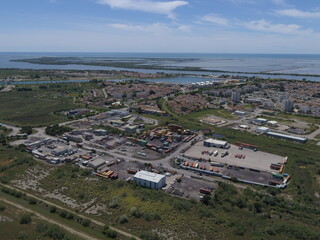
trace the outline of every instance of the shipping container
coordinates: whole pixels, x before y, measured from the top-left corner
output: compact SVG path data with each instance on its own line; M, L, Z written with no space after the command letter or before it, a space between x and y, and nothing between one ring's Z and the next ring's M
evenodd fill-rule
M136 169L132 169L128 168L127 171L127 173L132 174L136 174L137 172L137 170Z
M208 189L204 188L200 188L199 190L201 194L211 195L212 191Z

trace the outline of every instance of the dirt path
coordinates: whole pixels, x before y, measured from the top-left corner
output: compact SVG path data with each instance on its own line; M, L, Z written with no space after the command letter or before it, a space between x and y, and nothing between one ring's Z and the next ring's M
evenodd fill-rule
M27 193L19 188L7 185L0 183L1 186L13 189L18 191L23 192L28 196L32 197L49 205L51 205L57 207L57 208L65 210L74 214L82 218L86 218L90 220L93 223L100 226L105 226L106 224L104 223L91 218L80 214L69 209L63 207L59 205L53 203L49 201L43 199L31 194ZM143 240L140 238L117 228L110 226L109 225L109 229L113 230L122 235L130 238L133 237L137 239L135 240Z
M77 229L77 230L67 226L61 223L46 217L33 210L27 208L21 205L7 200L1 197L0 196L0 201L4 202L7 204L14 206L14 207L22 210L33 214L38 217L38 218L46 221L52 224L53 224L57 225L70 233L79 237L83 239L90 240L100 240L89 235L85 233L81 232Z

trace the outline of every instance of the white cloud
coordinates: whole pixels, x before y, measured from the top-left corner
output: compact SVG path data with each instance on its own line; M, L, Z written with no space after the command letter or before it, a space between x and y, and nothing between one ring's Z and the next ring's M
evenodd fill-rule
M288 6L288 5L286 1L287 0L270 0L275 4L284 6Z
M153 13L162 14L166 15L172 18L174 17L173 11L177 8L189 4L187 1L183 1L179 0L175 1L168 1L164 2L147 0L99 0L98 3L110 6L112 8L116 8L123 9L140 11Z
M292 9L283 9L285 10L280 10L274 11L278 14L284 16L298 18L320 18L320 12L300 11L302 10Z
M227 26L229 25L229 20L227 19L214 14L211 14L204 16L200 19L206 22L212 23L220 25Z
M109 27L121 30L127 31L131 31L135 32L135 31L151 33L156 34L163 34L176 31L187 32L190 30L190 27L186 25L177 25L176 27L172 27L166 24L160 23L148 24L144 25L134 24L130 24L116 23L114 24L108 24Z
M313 31L311 30L302 30L300 25L292 24L274 24L268 21L261 19L263 20L258 20L254 21L244 22L242 25L248 29L257 31L266 32L276 33L287 34L298 34L309 33Z

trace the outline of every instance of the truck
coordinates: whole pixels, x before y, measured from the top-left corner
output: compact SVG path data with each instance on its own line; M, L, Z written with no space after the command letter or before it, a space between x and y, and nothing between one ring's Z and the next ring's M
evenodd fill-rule
M282 174L272 173L273 177L280 179L283 179L284 177Z
M228 151L224 151L226 152L221 153L221 157L224 157L228 155L229 154Z
M271 180L270 182L269 180L269 185L275 186L283 183L281 181Z
M127 171L128 174L136 174L138 172L137 169L128 168Z
M204 188L200 188L199 191L201 194L211 195L212 191L208 189Z

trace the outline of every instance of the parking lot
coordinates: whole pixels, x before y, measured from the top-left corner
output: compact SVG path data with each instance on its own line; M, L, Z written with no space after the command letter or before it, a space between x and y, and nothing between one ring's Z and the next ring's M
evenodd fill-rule
M283 164L285 161L285 157L280 156L260 151L252 151L254 150L243 148L241 151L238 146L230 144L230 149L224 149L211 147L207 147L203 146L203 141L196 143L192 148L185 152L184 156L193 159L199 159L205 161L210 161L217 162L230 165L239 166L250 169L256 169L262 171L266 171L271 172L270 166L272 163L277 164ZM212 152L218 151L218 155L216 156L205 153L204 152L208 151L214 151ZM229 154L223 157L220 154L227 151Z
M201 188L205 188L209 189L214 190L216 187L214 183L204 182L203 181L192 178L187 177L183 177L180 183L176 181L170 186L172 187L167 188L166 191L168 193L179 197L188 198L199 200L200 193L199 190Z

